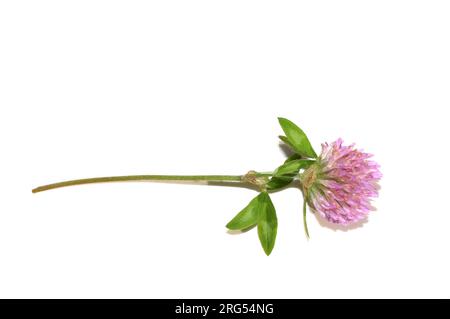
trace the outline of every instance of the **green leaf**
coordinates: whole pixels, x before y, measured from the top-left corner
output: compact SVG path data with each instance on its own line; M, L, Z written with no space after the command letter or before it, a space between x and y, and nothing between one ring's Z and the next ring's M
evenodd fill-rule
M298 173L300 169L309 167L314 161L310 160L302 159L294 159L286 162L275 170L273 175L270 181L266 185L267 189L272 190L282 188L286 186L292 182L294 178Z
M227 224L227 228L234 230L241 230L246 229L257 224L258 226L258 236L262 246L266 254L270 255L274 247L277 233L277 218L275 209L268 193L266 192L262 192L252 200L247 207L246 207L239 213Z
M259 216L259 206L261 193L257 196L240 212L225 226L231 230L242 230L253 226L257 224Z
M316 158L317 156L308 139L305 133L295 124L289 120L284 118L278 118L280 124L282 128L286 135L286 139L279 137L284 141L293 148L293 150L303 156L310 158Z
M277 233L277 218L275 209L271 200L267 192L262 192L259 197L260 205L259 212L258 231L258 235L262 246L266 254L266 255L270 255L274 247Z
M300 169L307 167L313 163L315 161L303 159L299 159L297 160L293 160L286 163L277 168L274 173L275 176L279 176L291 174L296 174L298 173Z
M280 189L285 187L291 183L292 183L293 179L294 179L295 175L291 175L293 176L272 177L271 179L266 185L267 190L271 190L271 191Z
M285 163L287 163L294 160L301 159L301 155L300 155L296 153L295 153L291 155L285 160L284 164Z
M286 144L292 149L295 150L295 147L294 147L286 136L279 136L279 139Z

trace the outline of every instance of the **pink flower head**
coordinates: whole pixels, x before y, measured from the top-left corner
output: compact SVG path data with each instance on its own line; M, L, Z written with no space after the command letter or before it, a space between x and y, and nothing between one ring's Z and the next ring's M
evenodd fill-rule
M334 223L346 225L364 219L373 208L370 203L373 198L378 196L378 182L382 176L379 170L379 165L370 159L373 155L365 153L360 150L354 149L354 144L347 146L342 145L343 141L340 139L330 144L326 143L322 145L322 152L318 159L317 163L313 165L303 174L302 179L303 184L309 206L327 220Z

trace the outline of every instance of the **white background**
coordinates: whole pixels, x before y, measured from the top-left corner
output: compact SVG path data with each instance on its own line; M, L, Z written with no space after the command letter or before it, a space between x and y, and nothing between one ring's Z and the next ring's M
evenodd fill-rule
M242 297L292 298L311 297L450 297L450 219L448 182L450 81L450 3L446 1L236 1L2 1L0 5L0 297L118 297L153 298ZM102 184L67 188L33 195L30 189L41 184L82 177L133 174L240 174L252 169L264 171L274 169L284 158L276 136L281 132L275 117L284 116L298 123L307 133L315 147L339 137L375 154L384 175L380 197L366 225L349 231L334 230L320 224L312 214L308 215L312 239L307 242L302 229L300 192L294 188L272 195L278 213L279 225L276 247L269 258L262 251L255 230L239 235L228 234L224 226L255 194L249 189L143 183Z

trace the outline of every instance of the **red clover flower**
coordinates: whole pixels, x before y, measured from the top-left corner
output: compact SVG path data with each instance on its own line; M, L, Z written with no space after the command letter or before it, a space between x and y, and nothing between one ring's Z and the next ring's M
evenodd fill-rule
M272 172L257 172L252 170L243 175L137 175L102 177L72 180L41 186L31 190L35 193L62 187L93 183L131 181L181 181L194 182L198 181L230 183L245 186L251 186L257 190L259 194L226 225L227 229L242 231L256 226L262 247L268 256L274 248L277 233L278 221L274 205L269 194L291 186L299 185L304 198L303 207L303 215L305 234L309 237L306 219L306 209L308 205L313 213L317 213L330 222L343 225L348 225L365 219L373 208L371 204L372 199L378 196L378 183L382 176L379 169L379 165L371 159L372 155L354 148L354 144L345 147L341 139L331 143L322 143L322 152L318 157L306 135L297 125L287 119L279 118L279 122L286 136L280 136L281 141L293 150L293 155L289 156L284 163Z

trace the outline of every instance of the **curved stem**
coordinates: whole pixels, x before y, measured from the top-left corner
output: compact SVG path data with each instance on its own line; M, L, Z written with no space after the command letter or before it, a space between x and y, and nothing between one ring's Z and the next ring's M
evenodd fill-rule
M307 224L306 215L306 206L307 202L305 197L303 204L303 220L305 233L308 239L310 238Z
M136 181L179 181L194 182L199 181L222 182L231 182L246 183L243 179L244 175L130 175L128 176L121 176L101 177L91 178L72 180L50 184L38 187L33 189L32 192L36 193L53 189L70 186L88 184L113 182ZM272 173L257 173L258 176L272 176Z

